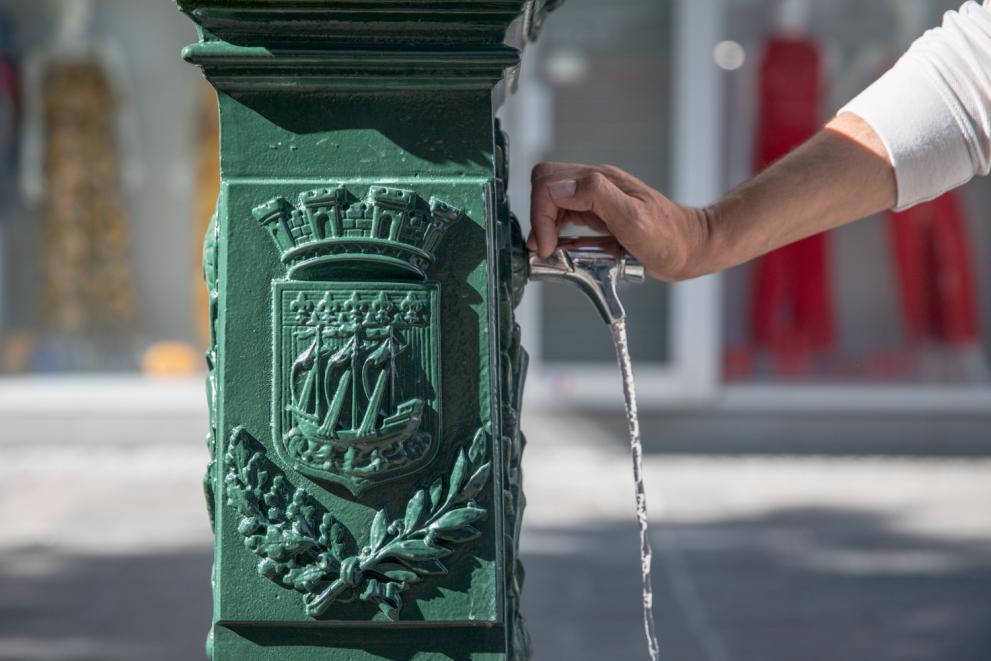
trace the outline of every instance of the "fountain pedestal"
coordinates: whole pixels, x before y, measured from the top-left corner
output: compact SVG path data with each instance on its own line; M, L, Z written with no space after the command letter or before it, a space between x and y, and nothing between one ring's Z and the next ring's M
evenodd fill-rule
M519 232L507 206L505 141L492 114L520 51L506 44L533 34L548 3L535 0L411 0L402 2L291 0L179 0L198 28L199 42L184 49L184 59L200 66L219 94L222 188L203 254L215 341L208 355L212 461L204 483L216 538L213 623L208 648L216 661L278 659L526 659L530 648L517 608L522 574L516 556L521 512L519 407L526 359L512 312L525 280Z

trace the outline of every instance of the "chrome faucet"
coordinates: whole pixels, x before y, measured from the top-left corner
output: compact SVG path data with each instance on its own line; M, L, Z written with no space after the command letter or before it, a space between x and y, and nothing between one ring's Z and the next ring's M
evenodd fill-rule
M612 324L625 318L625 311L616 291L618 281L643 282L645 278L645 269L640 263L617 248L613 242L586 239L573 239L567 241L546 259L535 253L530 253L528 261L528 276L531 281L551 281L558 280L572 283L585 293L596 307L606 324Z

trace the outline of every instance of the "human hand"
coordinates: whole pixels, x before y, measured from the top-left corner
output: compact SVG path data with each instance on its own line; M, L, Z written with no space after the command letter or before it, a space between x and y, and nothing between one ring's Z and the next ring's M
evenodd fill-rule
M667 281L678 281L706 272L702 262L709 234L709 223L705 210L676 204L635 177L616 167L547 162L536 165L532 174L531 220L532 228L527 244L530 250L539 252L541 256L549 256L559 244L561 229L570 224L585 226L594 231L610 235L631 255L641 262L652 277Z

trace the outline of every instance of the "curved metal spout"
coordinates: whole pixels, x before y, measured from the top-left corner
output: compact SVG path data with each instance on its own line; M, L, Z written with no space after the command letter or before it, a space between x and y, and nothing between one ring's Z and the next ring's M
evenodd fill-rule
M638 261L615 249L614 245L584 239L570 241L545 259L534 252L529 255L528 266L528 275L531 280L563 281L572 283L585 293L596 307L605 322L610 325L625 318L625 311L616 291L616 285L620 280L640 283L645 279L645 269Z

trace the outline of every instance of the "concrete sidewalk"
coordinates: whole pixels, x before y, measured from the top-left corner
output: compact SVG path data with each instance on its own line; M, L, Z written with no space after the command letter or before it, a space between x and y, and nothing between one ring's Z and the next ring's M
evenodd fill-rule
M759 454L647 454L647 474L653 529L656 609L664 661L988 661L991 652L991 457L792 455L765 451ZM0 449L0 661L97 660L171 661L200 658L209 612L210 539L199 485L205 458L196 421L171 425L177 436L169 445L125 439L121 429L85 443L9 443ZM623 438L582 418L536 412L527 415L526 483L529 503L523 540L527 574L524 605L538 661L638 660L646 658L639 609L639 578L629 461ZM655 442L663 432L653 420L644 435Z

